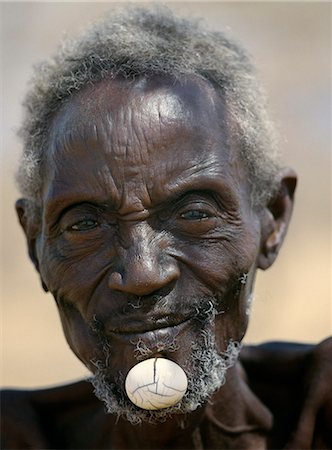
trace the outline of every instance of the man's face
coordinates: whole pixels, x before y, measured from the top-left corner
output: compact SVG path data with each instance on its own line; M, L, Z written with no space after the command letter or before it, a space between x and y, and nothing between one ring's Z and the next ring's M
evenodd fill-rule
M244 171L234 144L227 132L226 122L229 118L222 101L210 85L192 78L180 83L170 79L156 78L148 80L142 78L134 82L106 80L77 94L57 113L51 129L48 157L44 165L43 208L42 229L37 241L37 256L42 280L55 297L68 343L79 358L94 372L101 360L111 383L121 381L139 358L146 356L164 356L175 361L189 373L193 368L193 348L202 336L202 330L215 336L218 352L224 352L230 339L241 340L247 325L247 304L251 291L260 244L260 221L250 205L250 194ZM213 307L215 320L211 320L207 311Z

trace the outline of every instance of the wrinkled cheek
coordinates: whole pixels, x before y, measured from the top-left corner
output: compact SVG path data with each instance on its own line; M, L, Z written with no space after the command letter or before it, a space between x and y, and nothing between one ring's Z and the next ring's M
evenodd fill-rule
M84 320L79 311L74 307L59 305L59 311L62 325L65 336L69 346L74 353L92 373L96 370L96 362L104 359L101 342L98 342L98 338L96 334L92 332L88 324Z
M249 316L248 312L249 308L248 306L250 302L255 268L245 271L237 271L227 276L216 278L210 285L210 290L215 301L216 324L218 325L217 335L224 339L225 343L231 338L241 341L247 329Z
M102 272L98 263L92 263L88 257L80 261L72 260L59 255L55 252L51 253L44 252L40 265L42 278L47 287L54 297L57 304L64 333L69 346L78 358L87 366L89 370L94 371L95 367L91 361L103 360L103 356L99 339L91 330L90 324L84 319L87 306L92 295L103 273Z
M217 244L215 248L205 253L200 249L196 254L192 253L190 259L192 261L191 270L195 276L199 276L215 298L217 303L216 307L217 313L215 323L217 342L220 351L225 351L230 339L240 342L242 339L247 329L249 316L248 312L255 276L258 244L255 239L251 239L237 240L230 243Z
M252 266L256 263L258 244L255 239L246 237L238 238L231 241L222 241L204 246L191 246L182 254L182 260L186 266L190 269L196 279L199 279L209 290L214 295L222 297L231 291L235 293L238 288L238 284L241 279L252 270Z
M105 265L88 257L78 260L75 258L65 258L47 254L43 260L41 266L41 275L47 287L54 297L58 305L63 299L69 304L74 305L83 314L87 307L90 299L94 291L97 287L106 272Z
M252 293L256 269L254 264L247 272L243 272L234 285L230 293L230 298L226 302L228 308L216 317L216 334L218 341L218 348L224 351L230 338L234 341L241 342L247 330L249 319L249 313L252 297Z
M218 349L221 351L226 351L230 338L234 341L241 342L247 330L249 318L248 307L250 301L252 289L252 280L254 277L254 267L252 271L236 273L232 278L225 278L220 287L215 288L217 281L212 290L216 302L215 307L216 311L215 322L215 334L217 339ZM218 281L220 282L220 277Z

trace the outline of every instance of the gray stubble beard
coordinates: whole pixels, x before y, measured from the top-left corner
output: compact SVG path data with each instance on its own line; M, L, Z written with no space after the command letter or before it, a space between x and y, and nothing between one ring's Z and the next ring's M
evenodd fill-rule
M237 360L241 347L240 343L229 339L226 350L222 353L218 350L214 332L214 324L216 313L214 302L210 301L210 307L206 309L206 303L200 311L200 302L196 302L195 310L201 318L201 331L196 342L192 344L192 353L188 367L183 367L188 377L188 390L180 402L174 406L159 410L150 411L139 408L132 404L124 391L124 378L120 373L115 382L109 379L106 363L102 361L93 361L96 369L90 380L94 388L95 395L104 403L107 413L122 417L134 425L146 422L154 424L164 422L171 416L191 413L204 404L211 396L216 391L225 383L227 370L234 365ZM145 359L154 353L139 341L136 347L137 359ZM166 342L165 350L173 351L177 346L176 342ZM108 344L102 347L107 362L110 357L110 348Z

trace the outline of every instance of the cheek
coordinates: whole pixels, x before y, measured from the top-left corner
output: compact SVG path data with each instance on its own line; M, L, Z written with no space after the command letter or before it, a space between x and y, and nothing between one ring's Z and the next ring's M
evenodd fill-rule
M256 266L254 263L251 268L246 272L246 276L241 278L238 282L236 288L233 292L233 296L231 302L228 303L226 311L224 313L217 316L215 324L216 328L216 335L218 338L218 347L222 349L226 348L230 336L234 341L241 342L246 332L248 325L250 304L252 297L252 292L256 270Z
M258 251L258 240L249 235L244 235L230 241L222 240L218 240L207 242L192 243L191 245L183 246L180 251L180 259L190 270L193 274L195 278L200 280L202 284L209 288L210 294L219 296L223 296L227 292L231 292L235 296L238 289L243 287L241 282L244 274L248 274L256 263Z
M245 334L248 324L248 303L252 291L256 270L256 263L259 247L259 241L256 234L245 234L231 241L217 241L213 243L190 246L183 259L186 266L190 268L191 273L209 290L211 295L216 296L218 313L215 324L218 341L218 347L222 352L226 349L230 338L240 342Z
M101 346L96 335L92 333L89 327L82 317L79 311L74 307L70 305L60 304L59 307L59 312L64 333L69 346L74 353L92 373L95 369L94 361L103 360L103 354L100 348Z
M105 246L104 242L98 242L98 239L91 242L85 242L83 246L78 243L74 245L66 242L60 241L56 243L45 242L43 256L41 260L41 275L45 284L58 302L64 299L69 303L75 305L82 313L86 307L90 297L99 284L102 282L109 270L111 257L109 249Z

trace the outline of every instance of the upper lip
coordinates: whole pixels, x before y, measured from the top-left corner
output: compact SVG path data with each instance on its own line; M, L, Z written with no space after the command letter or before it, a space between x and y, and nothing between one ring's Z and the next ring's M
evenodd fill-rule
M182 324L190 319L189 317L177 315L165 315L163 316L155 317L151 317L133 318L129 320L126 320L119 324L112 326L107 327L109 332L120 334L135 334L149 332L166 328L174 327Z

